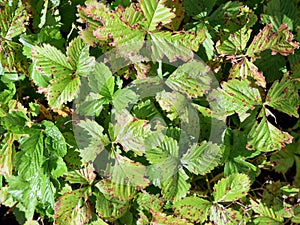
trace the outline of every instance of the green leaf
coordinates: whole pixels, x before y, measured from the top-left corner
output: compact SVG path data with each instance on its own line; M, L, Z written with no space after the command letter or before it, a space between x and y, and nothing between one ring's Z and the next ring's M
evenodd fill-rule
M218 204L211 206L210 216L210 220L215 222L215 224L222 225L229 225L244 224L244 219L239 211L234 210L231 208L226 208L222 205Z
M180 162L179 159L179 148L176 140L172 138L166 136L161 144L161 147L149 150L146 151L146 159L153 165L147 166L147 174L154 184L162 188L162 193L165 198L169 200L176 201L185 196L191 185L186 181L188 177L184 170L178 167Z
M224 170L224 175L227 176L228 176L232 174L243 173L248 175L252 183L254 181L258 170L256 166L242 159L236 158L233 159L227 159L225 163Z
M214 191L213 195L216 202L228 202L237 200L247 195L248 190L249 192L250 186L250 181L247 175L243 174L233 174L229 176L220 180L215 186L214 184Z
M145 151L145 138L151 134L151 125L146 122L148 121L134 118L127 110L123 110L121 111L116 113L113 121L115 122L114 127L114 137L111 137L114 141L122 145L123 149L126 151L133 150L136 154L140 155L144 153Z
M140 212L152 210L156 212L162 211L164 209L162 209L164 202L165 201L161 198L159 198L159 194L153 195L155 194L150 194L147 192L143 191L143 192L138 193L138 196L136 200L138 205L138 211Z
M249 81L245 79L246 80L230 80L222 84L222 89L219 88L211 92L208 97L209 102L215 107L213 109L215 114L221 116L227 115L231 115L237 113L242 121L246 119L249 115L248 110L253 110L256 105L261 105L262 101L259 90L251 86Z
M52 122L44 120L43 122L42 120L42 125L46 126L45 127L45 133L47 137L45 141L46 142L48 142L52 149L53 150L55 151L56 155L61 157L65 156L67 152L67 148L66 144L65 139L60 131Z
M156 99L159 103L162 109L169 113L166 116L172 120L176 119L178 117L183 116L187 109L188 99L183 95L178 92L175 91L171 92L161 91L163 92L159 92L156 96Z
M261 30L259 34L255 36L252 42L248 48L246 54L251 57L255 57L255 55L267 49L271 49L272 51L272 55L279 53L284 56L286 56L289 54L293 53L296 48L299 48L299 43L295 42L292 41L293 37L293 34L289 32L289 29L286 24L282 24L278 29L278 31L274 33L271 32L272 29L272 25L265 26L263 30Z
M195 223L202 223L206 220L209 213L210 208L212 205L212 203L202 198L196 197L187 197L175 203L173 209L174 207L174 214L178 216L180 216L189 220Z
M152 165L148 166L147 171L148 176L152 180L155 185L160 186L163 181L168 179L172 177L173 175L177 173L179 161L178 156L179 152L179 148L176 140L167 136L165 136L161 144L160 143L160 147L147 150L145 154L147 159Z
M64 75L57 73L54 78L51 82L50 86L47 93L46 94L48 102L51 107L55 109L60 109L64 103L67 103L68 101L72 101L77 95L79 91L81 82L80 77L76 75L71 76L69 75Z
M173 224L180 225L192 225L192 223L189 223L187 220L172 216L173 215L166 215L165 213L159 212L154 212L153 214L152 223L150 224L156 224L173 225Z
M93 193L96 197L96 204L95 208L98 215L102 218L109 221L113 221L119 218L120 218L128 211L129 207L129 202L127 201L120 201L107 199L102 193L93 192Z
M255 80L258 85L264 88L266 87L266 81L264 76L262 72L259 72L259 70L257 66L252 62L250 61L245 57L243 57L240 62L233 64L232 68L230 69L230 73L229 77L232 78L236 78L245 80L246 79L249 77L251 77Z
M282 223L283 222L279 222L271 218L270 218L263 216L261 217L255 218L253 221L254 224L257 225L262 225L266 224L271 225L281 225Z
M297 7L295 3L296 2L291 1L277 0L270 0L264 9L264 13L262 15L261 19L264 24L272 24L274 28L274 30L278 30L281 24L287 24L287 25L292 31L298 25L300 21L298 15Z
M87 165L82 167L82 168L71 171L65 174L66 180L72 184L77 183L75 184L86 185L91 185L94 181L96 177L96 174L94 173L94 169L92 165L90 164Z
M33 219L33 217L35 210L36 205L37 207L38 201L38 197L42 197L43 194L45 194L42 190L46 188L45 177L45 176L38 173L34 173L36 174L32 174L30 181L23 180L21 176L12 176L12 177L8 179L9 187L9 192L14 199L18 201L24 206L21 210L24 211L26 219L31 220L29 219Z
M113 201L129 201L135 197L137 192L137 188L128 184L120 184L112 182L110 179L104 179L106 180L102 180L95 184L95 185L99 190L105 197L107 199Z
M221 159L221 151L218 145L214 144L213 143L205 141L198 145L196 144L189 148L186 153L182 156L181 161L182 165L189 170L189 171L198 175L203 175L209 172L217 166Z
M181 93L186 95L191 98L195 98L203 96L203 94L211 89L213 84L213 78L214 78L210 72L209 68L205 66L202 62L195 60L190 60L190 61L182 65L175 70L168 78L165 83L173 90Z
M196 34L186 32L182 33L183 32L157 32L148 34L152 40L147 43L151 49L151 53L150 51L152 61L156 61L162 59L165 55L171 62L179 58L186 61L192 58L193 54L192 50L197 51L200 45L205 39L205 30L201 30Z
M191 187L190 183L187 182L187 181L189 177L181 167L176 173L164 181L161 186L162 190L162 195L168 200L175 202L184 197L185 197L188 191Z
M28 130L28 126L30 122L30 119L27 117L26 112L25 110L19 110L17 109L5 114L5 116L1 118L1 123L4 128L9 131L11 131L14 133L26 133L26 130Z
M208 1L204 0L187 0L183 2L183 5L187 15L191 17L195 17L200 18L209 15L213 8L216 3L217 0Z
M66 56L59 50L52 46L48 44L44 44L43 47L36 46L32 48L32 57L34 62L35 60L35 68L38 72L43 74L45 76L51 76L58 75L63 77L72 74L73 70L72 66L68 63L68 60Z
M171 9L171 11L175 13L175 17L172 19L171 23L166 24L165 27L166 27L171 30L178 30L181 24L183 19L184 19L185 12L185 8L183 6L183 2L180 0L167 0L165 4L166 7Z
M108 12L107 10L103 10L102 14L99 15L99 20L102 21L103 26L96 29L93 34L98 40L103 41L108 41L111 46L120 45L126 46L135 44L133 49L138 50L142 47L144 39L145 33L140 30L138 26L130 26L129 22L122 21L121 16L117 15L112 12ZM136 9L132 10L136 12ZM95 16L92 17L95 19ZM126 17L126 13L124 16ZM113 41L110 40L113 39Z
M290 79L286 74L281 80L279 83L279 81L275 81L272 86L268 92L266 99L266 103L267 105L272 107L277 110L281 111L291 116L299 117L298 110L300 104L298 91L299 87L297 86L298 80L294 80Z
M176 16L175 13L171 12L171 9L166 7L165 5L167 1L168 0L150 0L148 1L140 1L140 5L139 5L146 19L145 26L148 31L152 31L156 30L158 26L164 25L170 23L175 16Z
M88 223L92 216L92 210L91 206L88 201L83 200L86 190L85 188L81 188L79 189L73 190L72 192L68 193L66 193L60 197L56 203L55 207L54 222L55 225L63 225L67 223L67 224L74 225L83 225Z
M98 217L96 221L94 221L89 225L109 225L107 223L102 220L102 219Z
M15 37L20 35L21 34L26 30L25 26L29 17L21 1L17 0L9 1L5 0L1 2L0 21L0 35L5 39L11 40Z
M94 58L89 56L89 45L83 43L81 39L77 37L71 41L68 46L66 54L68 59L68 63L70 64L72 68L76 69L76 74L80 76L87 76L93 70L94 62Z
M266 116L263 116L260 122L256 122L252 128L248 135L248 141L247 148L252 150L254 149L259 151L266 152L277 150L279 150L285 146L287 144L291 143L292 141L292 136L286 132L280 130L274 126L267 120Z
M45 160L44 155L44 145L43 134L39 131L41 130L37 130L36 132L28 137L24 137L19 141L21 150L17 154L17 160L16 167L18 171L18 175L23 178L23 179L28 181L39 172L43 172L43 168L42 166Z
M111 174L111 178L112 182L117 184L118 185L127 185L137 187L145 187L149 184L149 180L146 176L146 167L140 163L132 160L128 158L115 153L115 163L108 169L106 170Z
M15 139L15 138L12 134L8 134L3 140L0 144L0 156L1 154L0 161L0 175L8 175L9 177L12 175L13 167L13 156L15 153L15 147L13 143L13 142Z
M253 201L251 198L250 200L252 209L257 213L260 215L260 219L258 219L256 220L256 224L262 224L265 222L272 222L269 224L278 224L282 223L284 220L284 218L277 214L272 207L269 207L265 204L259 200ZM280 223L278 223L279 221Z
M98 93L109 100L112 100L112 97L114 93L114 87L115 85L114 80L115 80L109 68L103 63L97 63L94 72L89 76L88 77L88 83L91 88L92 92Z
M245 25L243 28L237 31L233 34L230 34L230 35L227 41L226 39L221 45L217 46L217 47L219 54L230 54L232 55L241 54L246 47L247 44L251 34L252 30L247 28Z
M79 126L77 130L75 129L76 140L79 144L80 150L79 148L80 155L84 164L89 162L93 162L96 159L97 155L101 153L110 142L107 136L108 135L103 134L104 128L97 123L97 122L90 120L86 119L88 120L81 120L78 125Z

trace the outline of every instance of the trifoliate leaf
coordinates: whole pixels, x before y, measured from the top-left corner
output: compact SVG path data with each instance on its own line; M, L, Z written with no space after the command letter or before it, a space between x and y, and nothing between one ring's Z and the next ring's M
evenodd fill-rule
M204 141L199 145L195 144L190 148L186 152L181 159L181 162L183 166L193 173L203 175L207 173L217 166L221 159L221 151L218 145L214 144L213 143Z
M291 116L299 117L298 112L298 110L300 103L299 97L298 90L299 89L296 83L299 83L299 81L290 79L286 74L281 80L279 83L279 81L275 81L272 86L268 92L266 99L266 103L265 104L285 113Z
M245 196L249 190L250 188L250 181L247 175L243 174L233 174L229 176L220 180L217 184L214 185L214 191L213 195L216 202L228 202L237 200Z
M246 80L230 80L222 84L222 89L219 88L211 92L211 93L208 97L209 102L211 102L214 106L214 114L222 116L227 115L231 115L237 113L242 121L248 117L247 110L253 110L256 105L261 105L262 101L259 90L256 88L250 86L250 81Z
M213 204L211 202L202 198L196 197L187 197L181 200L180 200L174 204L174 214L181 217L189 220L196 223L203 223L207 218L210 208Z
M285 146L287 144L291 143L292 141L292 136L286 132L280 130L274 126L267 120L266 116L263 116L260 122L256 122L252 129L251 130L248 135L248 141L247 148L252 150L254 149L259 151L266 152L277 150L279 150Z
M88 120L81 120L78 125L78 129L75 129L76 141L78 142L80 155L83 163L93 162L96 158L98 154L99 154L104 150L105 152L105 146L109 144L110 142L107 136L108 135L103 134L104 129L96 121Z
M271 49L273 55L279 53L282 55L286 56L289 54L293 53L295 49L299 48L299 43L295 42L292 41L293 37L293 34L289 32L289 29L286 24L282 24L278 29L278 31L274 33L272 33L272 25L269 25L265 26L263 30L261 30L259 34L255 36L252 42L248 48L246 54L251 57L255 57L255 55L267 49Z
M182 168L179 168L179 148L176 140L172 138L165 136L163 142L161 143L161 147L149 150L146 151L146 158L150 161L151 165L147 167L147 174L152 182L157 186L162 187L162 193L165 198L169 200L175 201L185 196L191 185L185 181L189 178Z
M148 31L152 31L156 30L158 26L161 26L170 23L175 16L176 16L175 13L171 12L171 9L166 7L165 5L167 1L168 0L150 0L148 1L142 1L138 2L140 3L139 5L146 19L146 21L144 25Z
M60 197L59 198L55 205L54 224L57 225L62 225L66 224L75 225L84 225L88 223L92 216L92 208L91 204L83 199L85 194L86 190L85 188L81 188L72 191L68 193L66 193Z

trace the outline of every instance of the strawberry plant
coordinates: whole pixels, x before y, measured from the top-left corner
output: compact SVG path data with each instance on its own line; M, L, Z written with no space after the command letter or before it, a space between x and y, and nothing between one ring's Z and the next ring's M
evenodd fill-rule
M0 5L0 184L1 224L52 224L57 225L74 224L78 225L123 224L254 224L300 224L300 198L299 99L300 75L299 1L267 0L260 1L146 0L85 1L47 0L2 0Z

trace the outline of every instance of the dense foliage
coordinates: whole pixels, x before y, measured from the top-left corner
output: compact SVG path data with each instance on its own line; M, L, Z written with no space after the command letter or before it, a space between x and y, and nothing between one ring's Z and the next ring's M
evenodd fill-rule
M94 225L111 224L260 224L300 224L300 124L299 119L300 55L300 32L299 1L273 0L236 1L214 0L118 0L107 2L92 0L1 0L0 5L0 181L1 224L10 224L14 217L20 224Z

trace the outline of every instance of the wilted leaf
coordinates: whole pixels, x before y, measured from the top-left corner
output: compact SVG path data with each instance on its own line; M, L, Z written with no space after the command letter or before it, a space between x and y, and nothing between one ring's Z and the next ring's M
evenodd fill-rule
M299 43L295 42L292 41L293 37L293 34L289 32L289 29L286 24L282 24L278 29L278 31L274 33L272 33L272 25L269 25L265 26L263 30L261 30L259 34L255 36L252 42L248 48L246 54L251 57L255 57L255 55L267 49L271 49L273 55L279 53L282 55L286 56L289 54L293 53L295 49L299 48Z

